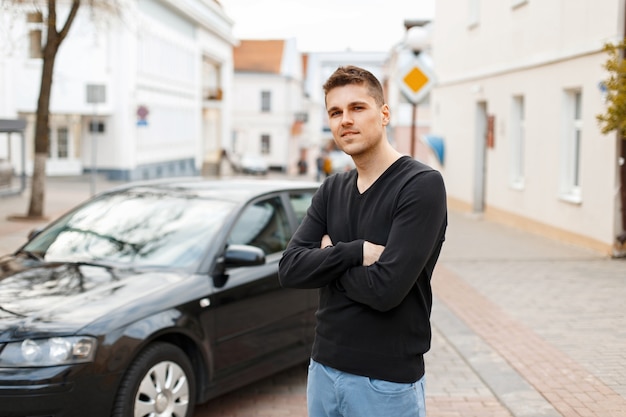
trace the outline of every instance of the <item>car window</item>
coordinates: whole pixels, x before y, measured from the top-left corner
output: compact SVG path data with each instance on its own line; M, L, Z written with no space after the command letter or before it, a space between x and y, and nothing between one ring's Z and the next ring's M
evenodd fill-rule
M291 236L288 220L280 199L277 197L257 202L245 208L232 229L228 239L228 244L241 244L255 246L260 248L267 254L284 251Z
M302 222L311 203L314 192L299 192L290 194L289 198L298 222L298 224Z

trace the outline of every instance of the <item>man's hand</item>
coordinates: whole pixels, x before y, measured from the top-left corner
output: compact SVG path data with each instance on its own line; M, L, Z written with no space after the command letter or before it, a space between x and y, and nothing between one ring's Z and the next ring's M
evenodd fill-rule
M382 253L385 248L384 246L375 244L368 241L364 241L363 248L363 266L369 266L378 261ZM333 246L333 243L329 235L324 235L321 241L320 248L323 249L329 246Z
M375 244L368 241L364 241L363 248L363 266L369 266L378 261L382 253L385 248L384 246Z

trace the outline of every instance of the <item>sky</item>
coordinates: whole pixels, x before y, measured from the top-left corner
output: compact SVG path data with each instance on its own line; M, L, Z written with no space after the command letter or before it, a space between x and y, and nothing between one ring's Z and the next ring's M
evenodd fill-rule
M434 0L220 0L226 13L234 22L233 33L237 39L281 39L296 38L297 48L302 52L337 52L346 50L376 52L386 52L403 39L405 31L404 21L408 19L432 19L434 15Z

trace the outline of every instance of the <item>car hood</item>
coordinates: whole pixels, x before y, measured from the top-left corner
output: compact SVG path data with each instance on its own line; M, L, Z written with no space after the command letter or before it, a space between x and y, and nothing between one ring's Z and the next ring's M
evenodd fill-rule
M36 330L49 333L71 333L100 318L114 311L117 313L126 306L132 305L134 301L158 292L169 290L187 276L170 272L123 270L117 268L81 263L44 263L28 260L18 257L9 256L0 258L0 341L12 338L11 333Z

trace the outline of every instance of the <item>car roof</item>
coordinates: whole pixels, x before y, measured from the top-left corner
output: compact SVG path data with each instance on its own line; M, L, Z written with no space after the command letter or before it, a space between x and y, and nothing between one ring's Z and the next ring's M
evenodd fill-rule
M209 179L201 177L175 178L134 182L115 187L102 194L131 190L138 191L148 191L169 192L176 194L192 195L201 198L208 198L240 202L249 200L257 196L280 191L292 191L312 189L317 189L321 184L313 181L270 179L245 179L241 178Z

